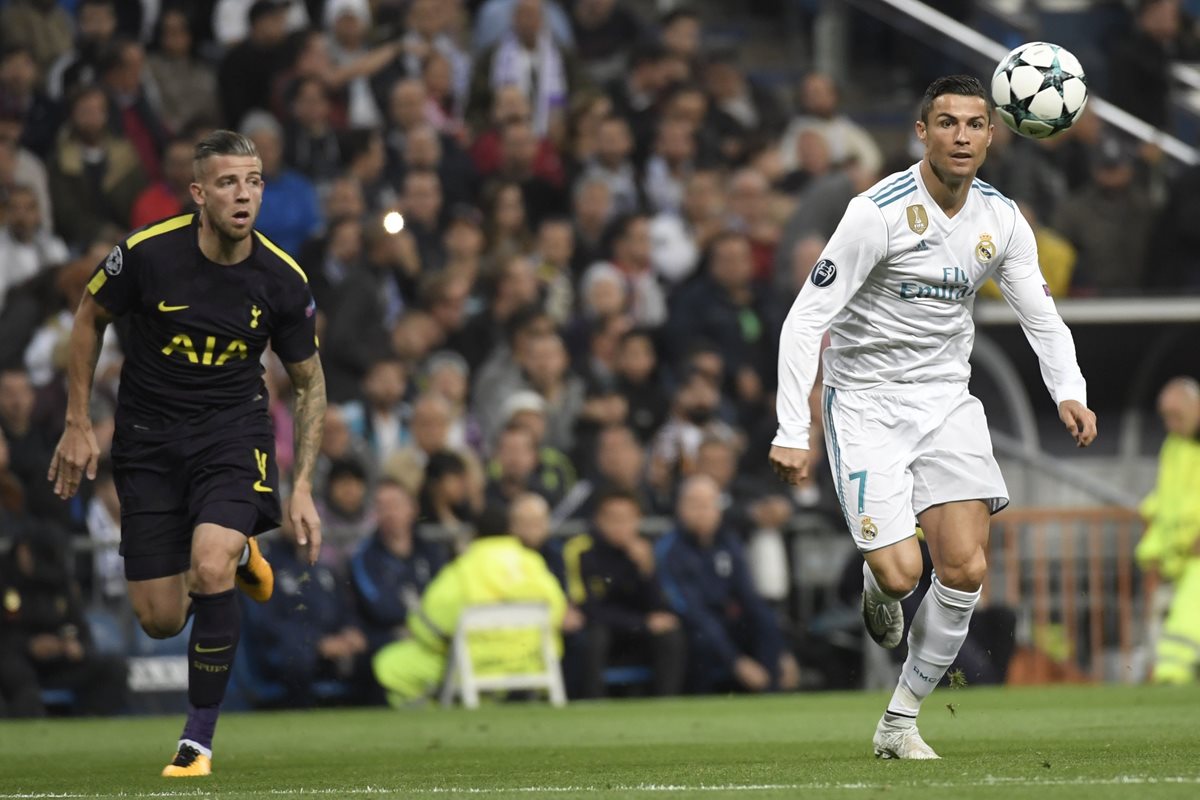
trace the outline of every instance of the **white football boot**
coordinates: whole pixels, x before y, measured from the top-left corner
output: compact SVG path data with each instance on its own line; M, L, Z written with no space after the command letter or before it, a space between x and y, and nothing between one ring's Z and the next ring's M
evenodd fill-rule
M862 616L868 633L875 642L886 649L894 649L900 642L903 634L904 624L903 610L899 601L889 599L884 601L869 599L866 592L863 593L861 606Z
M900 725L892 724L881 718L873 738L874 753L877 758L894 759L932 760L941 758L921 737L915 723Z

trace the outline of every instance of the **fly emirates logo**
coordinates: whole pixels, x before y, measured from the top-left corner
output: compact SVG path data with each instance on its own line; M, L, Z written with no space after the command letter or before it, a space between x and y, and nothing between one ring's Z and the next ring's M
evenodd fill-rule
M941 284L936 284L912 281L901 281L899 293L900 298L907 300L921 299L950 300L958 300L971 296L974 292L968 274L963 269L956 267L942 269L943 275Z

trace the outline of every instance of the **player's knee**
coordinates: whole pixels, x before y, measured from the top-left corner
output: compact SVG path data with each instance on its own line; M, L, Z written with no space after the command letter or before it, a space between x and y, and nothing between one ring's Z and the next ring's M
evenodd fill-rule
M181 631L186 623L186 613L166 614L151 608L147 609L135 610L141 627L148 636L155 639L165 639L173 637Z
M192 584L194 593L202 594L216 594L233 588L236 565L236 561L222 555L202 557L193 564Z
M974 592L981 587L986 575L986 557L982 549L978 549L974 554L960 561L942 565L937 571L938 579L944 586L961 591Z
M883 591L889 595L899 598L906 596L915 590L920 578L920 570L906 569L902 566L896 566L875 572L876 580Z

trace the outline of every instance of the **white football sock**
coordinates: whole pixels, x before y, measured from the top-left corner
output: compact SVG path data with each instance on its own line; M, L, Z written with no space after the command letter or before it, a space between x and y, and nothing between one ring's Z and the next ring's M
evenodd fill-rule
M931 586L911 624L908 637L908 655L903 665L898 684L887 710L890 722L916 717L922 701L931 693L954 661L967 635L971 616L981 591L965 592L944 586L934 574Z
M912 594L913 589L901 596L895 596L888 593L880 587L868 563L864 560L863 566L864 584L863 590L865 595L869 598L880 602L897 601L902 601Z
M180 739L178 742L178 746L188 745L209 758L212 759L212 752L211 748L205 747L190 739Z
M250 548L248 542L247 542L239 559L237 566L241 567L246 565L250 557Z

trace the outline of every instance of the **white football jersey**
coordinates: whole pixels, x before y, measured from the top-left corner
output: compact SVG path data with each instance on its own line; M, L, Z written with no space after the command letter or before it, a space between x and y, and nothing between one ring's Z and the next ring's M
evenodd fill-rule
M1070 398L1086 404L1086 385L1078 367L1072 337L1057 311L1039 267L1033 231L1013 202L982 181L974 180L965 205L949 219L927 191L918 164L894 174L851 201L839 225L792 306L781 334L777 405L779 425L774 444L807 449L810 420L808 397L817 373L817 357L823 333L828 329L831 342L824 355L824 384L842 389L901 391L935 383L966 383L970 376L969 358L974 340L973 306L977 290L993 274L1039 359L1043 378L1056 404Z

